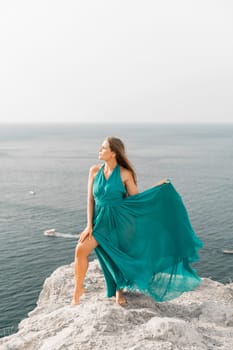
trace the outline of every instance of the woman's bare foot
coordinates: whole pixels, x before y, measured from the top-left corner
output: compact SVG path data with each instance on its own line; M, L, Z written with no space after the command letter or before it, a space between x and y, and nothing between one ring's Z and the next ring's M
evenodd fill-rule
M75 288L74 291L73 299L72 301L72 305L78 305L79 303L79 302L81 295L85 293L85 288L80 288L82 289Z
M123 294L123 291L122 290L118 290L117 292L116 290L116 304L120 305L121 306L125 305L127 302Z

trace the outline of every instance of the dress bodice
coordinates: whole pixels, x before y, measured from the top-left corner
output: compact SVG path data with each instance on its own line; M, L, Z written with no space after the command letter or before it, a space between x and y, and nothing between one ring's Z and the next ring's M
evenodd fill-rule
M118 165L114 168L108 179L105 178L104 171L104 165L100 167L100 168L95 177L93 187L93 194L95 201L96 205L100 206L111 205L118 205L123 199L126 195L126 189L122 181L120 173L120 166Z

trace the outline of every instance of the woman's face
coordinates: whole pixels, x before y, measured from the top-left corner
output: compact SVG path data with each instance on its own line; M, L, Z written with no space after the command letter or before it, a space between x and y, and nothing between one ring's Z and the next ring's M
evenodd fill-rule
M99 149L99 159L102 160L107 161L115 157L115 153L111 151L109 144L107 140L104 140L104 141Z

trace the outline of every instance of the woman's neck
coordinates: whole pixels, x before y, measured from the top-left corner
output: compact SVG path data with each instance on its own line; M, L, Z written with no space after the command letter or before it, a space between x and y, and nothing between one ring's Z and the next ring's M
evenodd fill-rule
M114 158L113 160L105 161L105 167L104 165L105 171L107 171L111 172L117 165L117 162Z

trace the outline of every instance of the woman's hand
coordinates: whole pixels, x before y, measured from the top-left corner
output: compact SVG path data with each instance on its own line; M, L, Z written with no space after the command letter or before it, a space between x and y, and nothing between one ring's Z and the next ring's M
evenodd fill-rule
M154 185L157 186L161 185L165 183L170 183L171 182L170 179L166 179L168 178L164 179L163 179L159 181L159 182Z
M87 237L90 240L92 236L92 228L91 226L87 226L84 230L85 231L81 232L78 242L82 243Z

